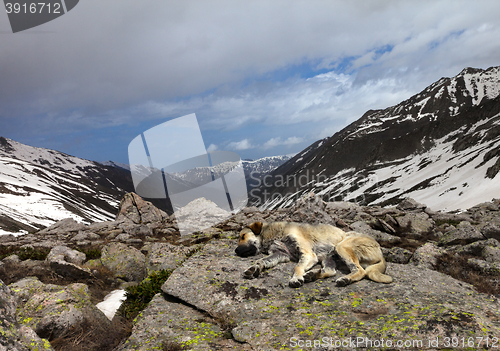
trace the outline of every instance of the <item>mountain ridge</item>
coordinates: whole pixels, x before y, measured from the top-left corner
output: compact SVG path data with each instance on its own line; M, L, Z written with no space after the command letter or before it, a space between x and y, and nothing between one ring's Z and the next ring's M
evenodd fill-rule
M4 137L0 137L0 234L24 234L41 229L65 218L72 218L79 222L88 224L97 221L113 220L116 215L120 201L125 193L135 191L130 172L130 165L112 161L98 162L83 159L54 150L26 145ZM251 161L242 161L247 183L262 176L287 160L289 156L273 156ZM206 170L192 170L183 176L186 180L180 179L178 183L188 189L194 186L188 181L196 181ZM169 201L165 199L148 199L167 212L172 213ZM224 172L224 165L220 165L216 172Z
M57 151L43 148L29 146L0 136L0 233L16 233L21 234L35 231L52 224L56 221L70 217L80 222L87 223L113 219L121 198L126 193L133 190L130 171L116 167L103 165L97 162L86 160Z
M452 160L458 154L470 149L474 156L487 158L473 165L490 178L495 177L500 168L498 147L500 131L500 67L491 67L485 70L466 68L453 78L442 78L420 92L396 105L383 109L369 110L357 120L330 137L316 141L272 173L272 185L253 192L252 203L269 208L288 206L292 200L310 191L323 195L328 200L342 200L359 201L365 204L383 203L388 204L399 201L405 196L410 196L422 202L428 199L428 205L445 210L460 209L426 194L421 190L434 191L439 188L430 176L422 180L429 183L427 187L409 180L419 170L414 170L412 174L399 174L398 178L407 177L407 184L400 183L398 189L391 187L391 176L381 175L381 169L396 171L397 165L405 166L405 159L426 153L446 155ZM307 177L307 184L302 187L281 184L279 179ZM432 158L421 159L423 169L432 164ZM487 192L483 195L478 195L475 203L492 200L486 197ZM484 146L480 151L471 149L477 142ZM447 174L440 173L432 175L443 180ZM474 205L472 198L463 208ZM448 163L448 168L458 167L458 164ZM456 194L449 202L453 203L460 195ZM326 182L329 186L314 186ZM476 174L474 182L478 182L480 177ZM386 196L387 191L392 192L392 197ZM336 182L337 188L331 185Z

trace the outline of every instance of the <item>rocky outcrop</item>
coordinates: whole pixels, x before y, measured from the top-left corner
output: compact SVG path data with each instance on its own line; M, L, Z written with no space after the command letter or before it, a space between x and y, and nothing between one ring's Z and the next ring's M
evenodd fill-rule
M85 284L77 283L66 286L61 286L49 284L44 284L34 277L30 277L21 280L15 283L10 285L18 304L17 315L18 320L25 325L30 327L41 337L52 340L63 335L69 331L76 328L86 322L93 324L105 325L110 323L106 317L91 302L88 288Z
M449 337L492 337L500 334L499 309L500 243L496 238L496 228L500 226L500 201L480 204L461 214L436 212L408 198L396 207L365 206L343 202L324 202L314 195L301 198L293 208L260 211L256 208L247 208L210 228L192 235L181 237L173 217L166 216L132 193L123 200L119 215L115 221L79 226L68 220L35 234L0 239L0 252L13 251L0 263L0 280L5 278L14 293L18 314L10 319L4 318L3 323L13 323L13 335L29 335L29 331L50 340L71 328L85 330L86 321L98 320L106 331L99 334L112 334L109 319L94 306L108 293L140 282L150 274L162 271L172 272L162 288L133 322L131 334L119 345L97 347L101 350L191 349L196 350L216 349L267 350L293 348L297 342L326 338L333 343L359 337L375 340L426 341L419 349L438 349L428 345L429 341ZM264 272L255 280L245 280L241 273L258 257L240 258L233 253L238 235L243 227L255 221L274 221L279 220L333 224L345 230L355 230L372 236L380 242L388 264L387 272L395 281L386 285L364 280L342 288L336 287L333 279L320 280L296 289L288 288L288 282L294 263L283 264ZM43 259L26 255L38 250L46 253ZM346 273L340 264L338 276ZM57 279L56 284L42 279ZM34 307L41 304L43 313Z
M136 224L141 224L156 223L160 222L169 216L163 211L157 208L147 201L145 201L135 193L127 193L121 201L116 219L117 220L125 218L131 221Z
M466 334L472 336L485 337L489 334L498 335L500 328L498 321L500 304L497 299L487 297L474 291L473 287L435 271L410 265L390 264L387 271L394 279L394 284L382 285L367 280L342 288L335 287L332 280L318 281L305 285L300 289L288 289L288 280L293 268L293 263L278 266L254 280L245 280L241 274L250 265L253 258L242 259L234 256L234 240L219 240L208 244L173 273L161 289L168 297L174 297L184 304L205 312L213 317L228 321L233 339L258 350L290 348L295 337L307 340L318 340L325 337L337 341L361 335L372 340L428 340L432 338L455 337ZM130 339L152 340L154 335L145 328L138 327L148 318L142 315ZM215 343L217 334L207 330L200 334L201 340L208 342L212 335ZM188 343L195 350L203 350L206 344ZM173 337L176 342L187 344L183 340L184 334ZM167 323L167 327L174 336L175 325Z
M33 350L53 350L48 340L40 338L33 330L33 329L20 323L16 315L17 303L16 299L10 288L8 287L0 280L0 350L24 351Z

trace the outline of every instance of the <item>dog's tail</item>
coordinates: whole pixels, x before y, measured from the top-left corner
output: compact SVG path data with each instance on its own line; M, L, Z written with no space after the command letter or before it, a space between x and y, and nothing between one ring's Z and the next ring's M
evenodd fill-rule
M378 263L368 266L365 270L367 277L372 280L378 282L387 284L392 282L394 280L388 275L384 274L386 269L386 263L383 257Z

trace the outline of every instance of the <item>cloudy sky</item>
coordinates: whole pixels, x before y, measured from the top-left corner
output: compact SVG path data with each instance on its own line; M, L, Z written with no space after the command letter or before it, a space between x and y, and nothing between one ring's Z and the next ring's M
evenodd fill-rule
M244 1L82 0L73 10L55 20L34 28L13 34L5 11L0 11L0 135L34 146L51 148L91 160L128 162L127 145L141 132L173 118L196 113L207 148L234 151L246 158L295 153L317 140L329 136L359 118L368 109L386 108L407 98L444 76L454 76L467 66L482 68L500 65L500 1L375 1L293 1Z

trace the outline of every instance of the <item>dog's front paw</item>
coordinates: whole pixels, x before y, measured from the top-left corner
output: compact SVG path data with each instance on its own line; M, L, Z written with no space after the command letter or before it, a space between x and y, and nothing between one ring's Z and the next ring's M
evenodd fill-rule
M316 270L311 270L305 273L303 277L304 278L304 282L307 283L317 280L318 276L321 271L320 269L314 269Z
M336 285L340 287L343 287L348 285L351 284L351 279L345 276L336 280Z
M250 279L257 278L260 274L261 270L259 266L254 265L254 266L249 267L245 272L244 270L244 278Z
M303 285L304 283L304 278L300 278L292 277L289 282L289 286L293 288L297 288Z

